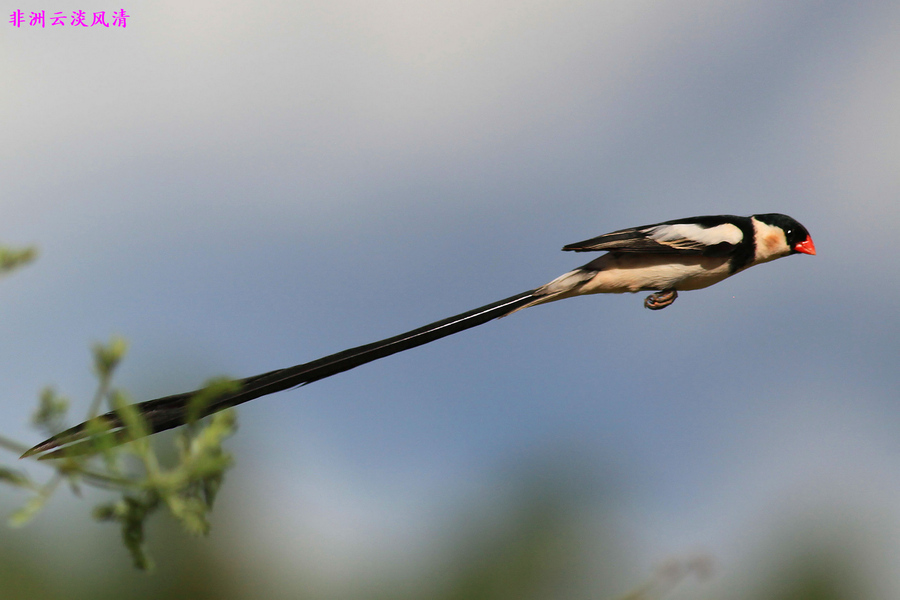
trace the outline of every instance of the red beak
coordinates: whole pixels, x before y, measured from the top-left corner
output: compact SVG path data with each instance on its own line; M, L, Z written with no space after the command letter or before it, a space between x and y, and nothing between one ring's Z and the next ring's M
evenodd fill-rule
M794 246L794 250L797 252L803 253L811 255L815 255L816 253L815 247L810 235L808 235L806 239L798 243Z

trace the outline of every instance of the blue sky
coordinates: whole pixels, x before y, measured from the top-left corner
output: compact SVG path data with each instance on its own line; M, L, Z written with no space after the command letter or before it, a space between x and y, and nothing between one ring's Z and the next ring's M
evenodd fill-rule
M851 510L900 530L900 446L897 230L900 224L900 5L888 2L467 2L271 2L252 4L198 2L124 6L132 16L126 29L0 28L0 241L39 244L41 259L0 286L4 434L37 441L25 426L38 390L49 382L86 406L92 390L87 346L116 332L132 342L118 381L141 399L182 391L216 374L251 375L378 339L535 287L586 261L558 248L613 229L699 214L784 212L806 224L820 252L759 267L707 290L687 293L662 313L646 311L639 296L588 297L541 307L240 409L239 466L225 491L234 505L259 503L282 519L262 520L254 548L277 554L311 536L341 556L391 544L401 548L430 527L447 498L489 493L498 468L562 450L618 479L628 500L622 519L647 564L699 546L728 562L745 553L745 542L796 514ZM253 496L261 481L271 490L264 499ZM5 12L42 8L4 3Z

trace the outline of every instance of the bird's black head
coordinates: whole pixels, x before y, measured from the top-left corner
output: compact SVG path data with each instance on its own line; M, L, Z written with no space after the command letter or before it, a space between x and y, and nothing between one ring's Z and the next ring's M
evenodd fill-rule
M768 225L778 227L784 231L786 242L791 249L791 253L803 253L813 255L816 253L815 248L808 230L804 226L794 219L786 215L777 213L762 214L754 215L754 218Z

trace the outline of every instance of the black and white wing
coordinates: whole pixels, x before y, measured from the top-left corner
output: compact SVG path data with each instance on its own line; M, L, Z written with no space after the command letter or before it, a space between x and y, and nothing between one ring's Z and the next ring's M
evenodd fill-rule
M729 256L741 242L747 239L752 239L752 224L749 217L722 215L689 218L615 231L590 239L565 246L562 250L579 252L596 251L667 254L683 254L713 256Z

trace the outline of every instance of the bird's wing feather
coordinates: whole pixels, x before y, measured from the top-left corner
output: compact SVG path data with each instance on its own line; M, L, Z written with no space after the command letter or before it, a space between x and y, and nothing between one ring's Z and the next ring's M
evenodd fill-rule
M565 246L562 250L579 252L600 251L704 255L711 256L727 256L743 238L742 229L723 218L701 217L620 230Z

